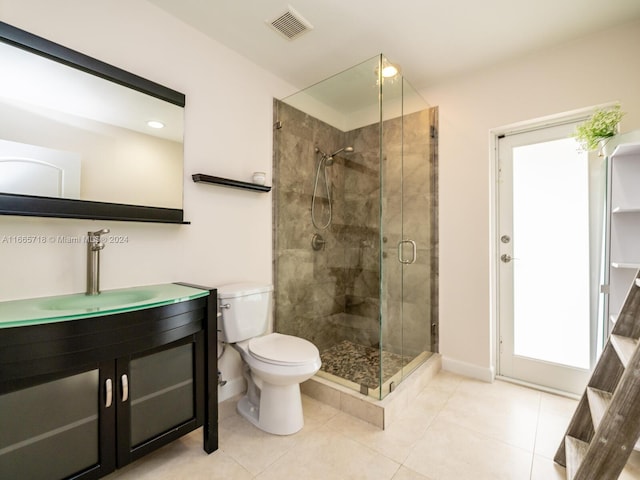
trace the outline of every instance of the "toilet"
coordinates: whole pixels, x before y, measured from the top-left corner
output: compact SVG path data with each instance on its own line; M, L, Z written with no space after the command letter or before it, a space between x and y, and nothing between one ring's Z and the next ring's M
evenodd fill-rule
M300 391L300 383L310 378L319 370L321 363L319 352L315 345L304 339L293 336L276 333L265 334L268 328L272 286L249 283L238 283L217 287L223 340L239 352L243 362L243 370L247 385L247 392L237 404L237 411L258 428L266 432L279 435L290 435L300 430L304 424Z

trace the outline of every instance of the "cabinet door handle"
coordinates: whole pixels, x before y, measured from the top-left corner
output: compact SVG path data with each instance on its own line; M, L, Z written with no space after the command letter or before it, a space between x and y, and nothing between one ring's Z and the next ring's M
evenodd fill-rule
M122 402L126 402L128 399L129 394L128 383L128 378L126 374L121 375L122 393Z
M105 408L109 408L112 404L113 395L112 384L112 380L108 377L105 382Z

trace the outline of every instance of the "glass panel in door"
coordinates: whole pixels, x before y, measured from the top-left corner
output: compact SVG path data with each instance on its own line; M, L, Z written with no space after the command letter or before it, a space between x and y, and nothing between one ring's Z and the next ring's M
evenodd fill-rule
M189 343L131 360L128 384L130 394L131 410L131 445L134 447L162 433L187 421L194 417L194 344Z
M382 258L381 313L381 396L385 396L428 356L431 349L431 317L432 223L437 220L432 217L434 172L431 167L431 124L434 113L406 80L399 74L395 77L380 77L382 100L382 153L381 164L382 180L381 213ZM382 56L382 67L389 62Z
M99 458L99 370L95 369L10 393L0 396L0 479L11 479L48 480L66 478L98 464Z
M432 142L436 129L435 123L437 111L429 107L407 80L403 78L402 153L402 253L402 329L403 333L402 352L403 361L402 374L403 378L420 365L434 350L432 331L435 331L434 300L437 296L432 274L438 257L432 250L437 229L436 204L436 164Z
M576 124L566 124L507 136L499 140L499 250L500 308L499 317L500 343L499 374L555 389L578 393L583 390L593 363L597 315L598 253L596 238L599 222L590 207L592 190L589 157L570 136Z

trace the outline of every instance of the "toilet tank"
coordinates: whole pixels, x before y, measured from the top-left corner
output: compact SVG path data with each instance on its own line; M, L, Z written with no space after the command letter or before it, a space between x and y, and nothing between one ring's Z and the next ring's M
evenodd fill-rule
M271 298L272 286L254 283L236 283L217 287L219 310L222 314L221 323L223 338L227 343L235 343L262 335L267 332Z

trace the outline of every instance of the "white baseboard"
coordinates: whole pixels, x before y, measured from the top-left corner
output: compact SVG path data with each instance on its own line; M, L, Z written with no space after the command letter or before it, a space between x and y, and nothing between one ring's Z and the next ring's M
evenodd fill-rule
M448 371L454 373L487 382L492 383L495 379L495 371L493 367L483 367L473 364L450 358L442 355L442 370ZM218 402L222 402L246 391L246 383L243 377L238 377L233 379L228 379L226 385L218 387Z
M243 377L239 377L233 379L227 380L225 386L218 386L218 403L222 402L246 391L246 383Z
M484 367L443 356L442 359L442 369L446 371L473 378L483 381L491 383L495 380L495 370L493 366L489 367Z
M515 379L499 375L497 375L495 379L527 387L536 390L542 391L556 395L565 397L570 398L574 400L580 400L581 396L577 394L559 390L552 388L539 385L528 382Z

